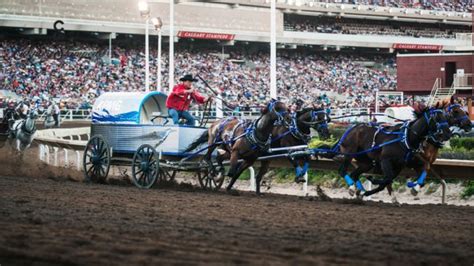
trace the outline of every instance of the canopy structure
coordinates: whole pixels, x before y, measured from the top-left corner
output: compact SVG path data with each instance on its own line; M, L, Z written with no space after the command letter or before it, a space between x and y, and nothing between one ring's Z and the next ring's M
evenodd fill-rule
M399 120L412 120L417 118L414 114L414 109L410 106L400 106L398 107L390 107L385 110L384 114L395 118L383 117L377 117L377 118L379 122L396 123L398 119Z
M109 92L103 94L97 98L92 110L92 124L107 123L134 124L152 124L153 115L160 113L163 115L167 115L166 99L167 95L160 92Z

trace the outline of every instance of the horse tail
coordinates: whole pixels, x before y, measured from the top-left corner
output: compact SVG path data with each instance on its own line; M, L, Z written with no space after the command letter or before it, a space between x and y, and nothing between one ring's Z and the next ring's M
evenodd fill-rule
M201 135L201 136L191 143L185 150L185 152L189 152L195 149L200 145L208 141L209 135L208 130L205 130Z

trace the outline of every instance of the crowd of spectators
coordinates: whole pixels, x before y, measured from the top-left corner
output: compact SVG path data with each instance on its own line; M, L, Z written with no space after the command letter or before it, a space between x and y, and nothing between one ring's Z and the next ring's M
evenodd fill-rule
M144 90L145 71L144 52L141 47L113 48L113 59L109 62L107 46L88 42L75 42L33 41L26 39L0 41L0 88L12 91L23 97L45 101L52 98L61 100L62 107L75 108L90 108L96 98L104 92L113 91L135 91ZM284 50L278 52L277 65L277 87L282 99L290 102L298 98L309 104L319 101L327 102L339 107L365 107L372 103L375 90L392 90L396 88L395 62L393 57L351 55L346 53L329 53L319 54ZM187 73L198 74L217 90L221 91L224 99L238 108L245 109L262 104L270 99L269 90L269 52L249 52L244 49L232 51L223 56L216 50L201 48L193 49L180 47L175 54L176 79ZM150 68L151 90L156 90L156 49L150 54ZM163 87L166 92L168 87L168 54L163 54ZM203 83L197 82L196 86L206 93Z
M472 31L472 27L459 25L435 24L420 23L416 24L405 22L399 22L358 19L339 18L331 17L323 17L292 15L285 15L285 30L292 31L343 34L370 35L377 35L402 36L432 38L455 38L457 33L468 33Z
M470 12L472 12L473 9L471 0L320 0L316 2L337 3L342 3L358 5L371 5L392 7L401 8L411 8L428 10L443 11Z

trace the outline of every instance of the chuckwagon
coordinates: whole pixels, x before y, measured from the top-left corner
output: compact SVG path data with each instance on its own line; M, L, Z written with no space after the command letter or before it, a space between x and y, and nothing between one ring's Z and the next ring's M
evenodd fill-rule
M190 171L196 174L202 187L212 189L219 189L222 185L224 179L218 180L208 174L207 165L199 160L182 160L191 154L184 152L185 148L198 136L202 134L208 128L182 125L173 125L171 120L168 116L168 111L165 104L167 95L160 92L109 92L98 97L92 109L91 137L86 146L83 158L83 166L85 175L88 180L99 182L105 182L111 165L131 165L132 180L135 185L142 188L150 188L159 180L170 180L174 178L177 171Z

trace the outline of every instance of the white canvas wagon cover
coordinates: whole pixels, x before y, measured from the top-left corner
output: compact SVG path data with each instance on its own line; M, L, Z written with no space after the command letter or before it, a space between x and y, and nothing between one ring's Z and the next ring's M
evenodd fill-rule
M92 110L92 123L95 124L109 123L120 124L152 124L151 120L153 117L152 115L159 112L163 115L167 115L166 101L167 95L160 92L107 92L97 98Z

